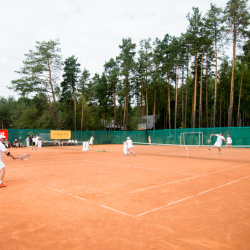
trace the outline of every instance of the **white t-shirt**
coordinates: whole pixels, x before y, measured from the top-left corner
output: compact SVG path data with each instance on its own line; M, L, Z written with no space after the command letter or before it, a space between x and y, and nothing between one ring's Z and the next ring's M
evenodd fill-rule
M2 160L1 160L3 152L7 151L6 147L5 146L1 141L0 143L0 162L2 162Z
M223 142L223 140L224 140L226 139L222 136L218 134L216 134L217 138L217 140L215 144L214 145L214 146L218 147L222 147L221 146Z
M130 139L126 141L127 147L128 149L133 148L133 144L131 139Z
M36 146L38 143L39 137L36 137L32 139Z
M227 137L226 143L227 141L228 145L230 143L232 143L232 138L231 137Z
M92 138L91 136L89 144L91 144L92 145L94 140L93 136Z

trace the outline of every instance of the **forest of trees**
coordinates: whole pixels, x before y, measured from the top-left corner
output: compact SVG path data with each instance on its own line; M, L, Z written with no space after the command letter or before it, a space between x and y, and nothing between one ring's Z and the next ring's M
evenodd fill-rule
M27 53L23 62L23 67L18 71L20 78L13 80L10 88L21 96L16 100L12 97L0 97L0 109L1 127L6 129L15 128L87 130L138 130L138 123L148 123L148 116L153 114L154 120L153 129L162 129L216 127L250 126L250 42L248 0L229 0L224 9L218 8L212 3L208 12L203 15L198 8L193 7L192 13L186 14L189 24L187 30L178 37L167 34L161 39L144 39L138 44L133 43L132 38L124 38L119 46L120 52L116 58L111 58L103 64L103 73L91 75L85 64L83 71L76 54L63 60L59 40L36 42L35 48Z

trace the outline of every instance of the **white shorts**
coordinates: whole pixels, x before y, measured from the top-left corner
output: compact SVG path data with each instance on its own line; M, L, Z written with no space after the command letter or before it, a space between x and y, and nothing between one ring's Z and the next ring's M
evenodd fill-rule
M220 148L222 144L221 144L217 142L213 145L216 147Z
M5 166L6 165L2 162L0 162L0 169L4 168Z

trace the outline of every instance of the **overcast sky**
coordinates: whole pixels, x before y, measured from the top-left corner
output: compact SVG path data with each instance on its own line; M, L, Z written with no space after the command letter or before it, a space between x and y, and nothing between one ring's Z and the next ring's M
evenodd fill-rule
M36 41L40 42L45 41L59 39L62 52L63 60L70 56L75 55L81 65L81 71L85 68L90 71L91 77L96 73L102 73L104 63L112 57L115 58L120 52L119 45L122 44L122 39L130 37L135 44L139 45L139 40L150 38L154 41L156 37L163 39L165 34L169 34L173 36L180 36L180 34L186 32L188 25L186 15L192 12L192 7L198 7L203 15L210 9L210 3L213 3L220 7L224 8L229 0L9 0L1 2L0 11L0 29L1 33L0 46L0 96L18 96L13 91L8 90L6 86L11 86L11 80L17 79L20 76L14 72L23 66L22 62L25 58L24 54L31 50L35 49Z

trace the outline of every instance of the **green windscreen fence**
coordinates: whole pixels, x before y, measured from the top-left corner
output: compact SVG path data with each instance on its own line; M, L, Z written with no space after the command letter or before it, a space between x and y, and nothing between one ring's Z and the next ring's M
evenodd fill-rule
M246 146L250 145L250 127L231 127L227 128L223 127L224 128L204 128L196 129L198 128L188 129L170 129L162 130L148 131L148 135L152 137L151 138L152 143L167 144L171 144L194 145L210 145L216 142L216 137L212 136L210 139L210 134L218 134L222 133L226 140L228 134L232 139L234 145L242 146Z
M148 142L148 136L151 136L151 143L166 144L196 145L210 145L216 141L216 137L212 137L210 142L210 134L216 134L223 133L225 139L229 134L232 139L234 146L250 146L250 127L232 127L228 128L222 127L224 128L207 128L179 129L152 130L146 131L71 131L71 139L76 139L80 142L89 140L91 136L94 136L94 144L122 144L128 136L135 142ZM50 130L30 129L8 129L8 139L12 145L14 139L21 140L25 146L26 144L25 142L28 135L32 135L41 137L45 140L50 141Z

